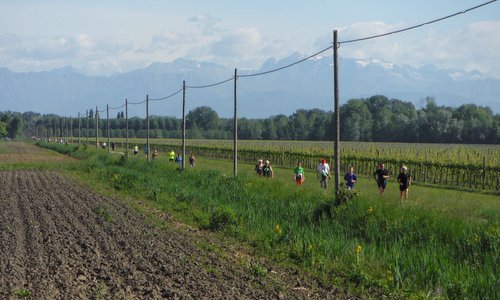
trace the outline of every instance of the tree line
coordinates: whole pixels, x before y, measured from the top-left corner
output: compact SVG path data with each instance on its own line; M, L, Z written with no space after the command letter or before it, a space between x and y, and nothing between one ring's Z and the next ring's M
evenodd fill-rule
M396 99L390 99L380 94L367 98L351 99L340 107L340 124L341 140L348 141L398 142L500 144L500 114L496 114L488 107L478 106L474 104L465 104L458 107L438 106L433 98L426 98L423 107L418 110L412 103ZM260 119L238 118L238 135L239 139L264 140L333 140L334 125L332 112L319 109L300 109L288 116L282 114ZM55 137L78 136L79 119L59 116L53 114L43 115L33 112L18 113L14 112L0 112L0 137L6 136L12 139L22 137ZM221 118L211 107L203 106L191 110L186 116L186 137L194 139L233 139L233 120L229 118ZM182 118L151 115L150 120L150 138L182 138ZM146 118L133 117L128 119L129 137L145 138L147 134ZM126 120L122 110L114 118L110 118L110 136L116 138L126 137ZM81 137L95 137L95 113L90 109L89 116L80 118ZM107 120L99 117L99 136L107 136Z

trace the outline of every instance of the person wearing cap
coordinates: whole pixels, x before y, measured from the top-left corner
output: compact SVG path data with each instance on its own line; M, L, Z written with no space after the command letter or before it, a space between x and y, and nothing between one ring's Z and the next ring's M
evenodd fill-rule
M399 184L400 192L400 198L402 201L403 197L408 200L409 185L411 184L412 179L410 174L408 174L408 169L404 164L399 171L402 172L398 175L397 180Z
M325 159L321 159L321 161L317 168L317 172L318 176L320 179L320 187L326 189L327 187L327 182L330 177L330 168L326 160Z

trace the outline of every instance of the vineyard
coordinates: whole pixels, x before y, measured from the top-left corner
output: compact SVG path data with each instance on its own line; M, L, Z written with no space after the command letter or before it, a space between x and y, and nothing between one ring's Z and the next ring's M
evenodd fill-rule
M470 145L436 144L382 143L340 142L341 172L346 172L349 165L354 166L357 173L361 175L371 176L379 163L383 161L392 174L398 174L399 167L404 164L408 167L415 183L470 190L486 190L492 192L500 192L500 145ZM325 158L331 162L333 158L333 142L289 141L257 141L239 140L238 145L238 157L240 161L252 163L261 158L269 159L275 166L294 167L299 159L307 169L315 169L320 159ZM186 153L194 153L198 156L220 159L233 159L233 140L186 140ZM170 149L180 153L182 140L178 139L150 139L151 148L164 152ZM129 139L129 148L137 144L144 148L146 139ZM125 145L125 139L115 139L123 149Z

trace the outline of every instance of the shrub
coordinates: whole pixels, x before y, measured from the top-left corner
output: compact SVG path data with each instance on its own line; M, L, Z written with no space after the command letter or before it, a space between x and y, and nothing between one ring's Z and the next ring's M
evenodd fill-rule
M211 215L209 220L208 229L212 230L217 231L224 229L231 226L237 226L239 223L239 219L237 215L234 210L228 207L220 207L214 211Z

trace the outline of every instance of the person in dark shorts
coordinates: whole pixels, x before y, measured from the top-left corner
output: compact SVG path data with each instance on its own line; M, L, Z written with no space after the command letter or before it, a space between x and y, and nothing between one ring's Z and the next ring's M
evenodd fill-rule
M400 173L397 178L398 184L399 182L400 196L401 201L403 198L408 199L409 186L411 185L412 178L408 171L407 167L403 165L401 168Z
M379 168L373 174L378 186L379 190L379 195L383 197L386 187L387 183L387 179L390 177L389 172L385 167L383 163L380 163Z

